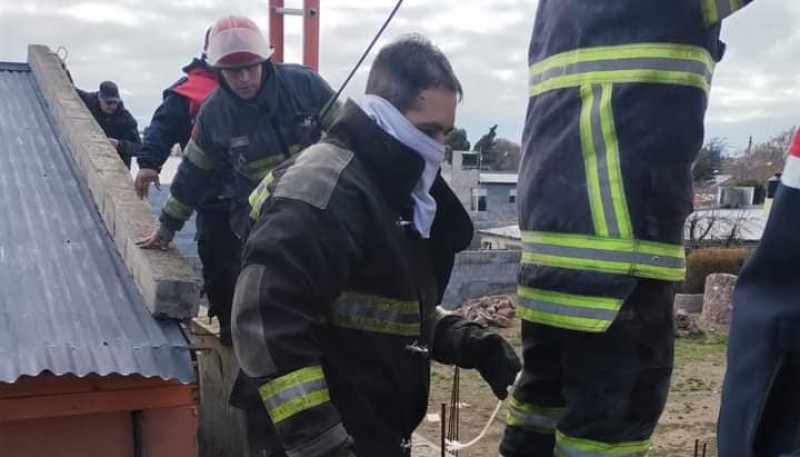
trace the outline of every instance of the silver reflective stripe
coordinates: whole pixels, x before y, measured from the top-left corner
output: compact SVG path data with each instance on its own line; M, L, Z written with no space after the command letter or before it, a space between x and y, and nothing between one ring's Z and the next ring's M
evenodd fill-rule
M591 111L591 121L592 141L593 141L598 163L598 171L600 188L603 209L608 227L608 235L614 239L620 237L620 231L614 208L614 202L611 190L610 176L609 173L608 152L606 148L606 142L602 130L602 123L600 110L602 101L602 86L598 85L591 86L593 97Z
M685 259L634 252L615 251L586 248L559 246L534 243L524 243L523 248L525 252L529 253L550 255L575 259L590 259L600 261L618 262L627 264L646 265L657 267L681 269L685 267Z
M513 407L509 409L509 414L514 417L519 424L521 424L521 428L536 430L538 429L549 430L555 430L559 418L554 418L518 410Z
M587 308L575 306L571 306L550 302L540 299L534 299L518 296L519 306L534 311L559 315L574 317L594 319L606 321L614 321L619 311L613 310Z
M402 313L398 311L381 307L360 304L349 301L338 301L333 304L333 310L337 315L358 318L364 318L373 319L385 322L390 322L404 324L415 324L420 322L420 318L418 313Z
M319 379L297 385L288 389L283 390L264 400L264 403L268 410L274 410L287 403L297 398L302 397L311 393L327 389L326 383L324 379Z
M706 64L695 60L660 58L629 58L625 59L615 59L580 62L552 68L530 77L530 85L536 85L554 78L599 71L615 71L636 70L671 71L693 73L703 77L710 83L713 76ZM716 0L720 3L727 3L727 0ZM720 8L720 18L723 15Z

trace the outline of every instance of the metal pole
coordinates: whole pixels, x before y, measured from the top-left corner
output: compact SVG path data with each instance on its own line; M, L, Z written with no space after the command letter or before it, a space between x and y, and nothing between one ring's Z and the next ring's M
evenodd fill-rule
M284 0L269 0L269 9L270 13L269 26L269 35L270 43L273 49L273 53L271 59L273 62L280 63L284 62L284 16L283 12Z
M304 0L303 31L303 64L318 72L319 68L319 52L320 30L320 0Z
M446 457L446 423L447 407L446 403L441 403L441 432L440 441L441 453L441 457Z

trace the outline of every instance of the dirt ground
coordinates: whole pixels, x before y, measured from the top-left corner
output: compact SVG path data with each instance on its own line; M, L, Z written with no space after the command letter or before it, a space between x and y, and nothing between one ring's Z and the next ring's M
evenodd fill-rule
M685 457L694 455L695 440L699 440L700 446L707 444L707 457L716 457L715 428L719 407L720 390L724 373L726 337L712 332L706 332L703 336L676 340L675 365L668 402L652 441L652 447L649 456L658 457ZM497 404L497 400L475 370L461 370L460 396L461 400L460 441L465 442L476 436L486 423ZM428 416L417 432L435 443L439 443L441 424L438 420L442 402L449 405L452 386L453 368L434 364L431 377L431 398L429 404ZM496 456L499 442L503 431L506 410L504 406L484 440L473 447L459 452L461 457ZM500 331L519 350L520 346L519 323L514 328Z

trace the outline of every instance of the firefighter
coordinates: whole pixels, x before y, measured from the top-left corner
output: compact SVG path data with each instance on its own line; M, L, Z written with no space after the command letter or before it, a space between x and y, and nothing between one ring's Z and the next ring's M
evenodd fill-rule
M110 142L127 168L130 168L132 156L136 156L141 144L141 140L136 120L123 104L117 84L111 81L102 81L97 92L88 92L75 88L78 94L108 138Z
M195 119L204 101L217 86L217 74L207 65L206 54L210 29L206 32L202 55L181 69L186 75L164 91L162 103L154 114L137 157L139 168L135 181L135 191L140 198L147 198L150 183L160 190L159 175L161 168L168 158L173 146L178 143L183 149L188 142ZM228 343L230 339L228 310L230 309L240 260L237 254L240 242L230 228L230 199L222 195L224 179L219 176L205 194L197 209L196 232L197 249L202 264L203 288L209 302L209 316L216 316L218 310L223 310L219 315L222 341Z
M358 102L349 101L324 140L272 171L251 196L253 226L244 248L243 267L235 290L233 325L234 347L243 371L241 406L247 410L251 455L306 457L329 456L392 457L410 456L409 438L427 411L431 359L478 370L499 398L504 398L521 365L514 351L497 333L455 315L437 317L436 308L445 290L456 253L468 247L474 232L468 214L438 172L444 156L444 138L452 129L461 86L445 56L425 38L413 34L399 39L380 50L369 73L366 96Z
M220 87L207 98L199 112L180 166L170 188L170 194L160 216L160 226L153 234L138 241L139 246L145 248L165 247L204 199L215 184L223 181L221 211L230 210L229 225L237 240L241 240L249 211L247 198L260 181L276 165L318 139L326 120L317 119L324 106L333 98L334 93L326 82L310 69L297 65L271 63L269 59L272 52L256 24L247 17L230 16L218 20L210 31L207 55L209 65L216 70ZM223 229L217 229L215 233L222 233L225 239L219 243L211 238L212 250L227 250L226 263L229 269L218 273L227 278L235 278L238 272L240 243L230 243ZM219 300L212 300L213 312L219 317L222 336L229 334L231 283L225 278L222 285L228 288ZM216 226L219 218L209 222Z
M761 242L743 268L736 286L728 351L728 362L722 396L718 434L719 457L771 457L800 455L800 320L796 274L800 269L800 239L797 235L798 219L797 209L800 205L800 130L798 130L790 147L789 155Z
M678 0L670 2L648 2L637 0L540 0L529 51L529 100L518 191L523 250L518 292L523 339L523 375L512 397L500 453L506 457L541 456L643 456L666 400L672 368L673 347L672 284L684 278L683 226L692 208L692 164L703 142L703 123L714 65L723 56L724 44L719 41L720 22L750 0Z

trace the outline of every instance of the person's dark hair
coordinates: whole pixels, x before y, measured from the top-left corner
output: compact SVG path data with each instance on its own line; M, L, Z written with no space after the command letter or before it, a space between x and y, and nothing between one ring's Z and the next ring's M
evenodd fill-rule
M404 112L413 107L420 93L427 89L443 87L453 91L461 98L463 94L462 87L451 66L449 61L442 51L423 36L416 34L411 34L400 37L380 50L372 65L368 79L366 93L379 96L389 101L400 111Z

